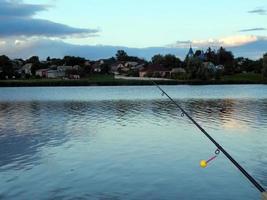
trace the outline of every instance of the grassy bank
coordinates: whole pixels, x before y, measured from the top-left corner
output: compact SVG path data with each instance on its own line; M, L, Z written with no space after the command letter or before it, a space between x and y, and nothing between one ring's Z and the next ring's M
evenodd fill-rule
M122 80L116 79L111 75L95 75L83 79L77 80L73 80L51 79L40 79L18 80L0 80L0 87L23 87L27 86L31 87L38 86L113 86L136 85L152 85L151 81L131 80ZM229 76L225 76L220 80L211 80L207 81L199 80L182 80L159 81L155 81L159 84L166 85L178 85L182 84L195 85L201 85L224 84L267 84L267 79L264 79L260 74L249 73L245 74L237 74Z

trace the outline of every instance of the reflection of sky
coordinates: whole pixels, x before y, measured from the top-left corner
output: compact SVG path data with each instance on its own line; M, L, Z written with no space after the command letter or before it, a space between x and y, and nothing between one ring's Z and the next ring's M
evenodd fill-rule
M30 186L33 190L39 190L36 195L48 194L52 197L78 194L88 195L92 197L109 195L121 198L123 194L134 195L139 199L149 192L154 197L164 197L170 199L177 197L188 199L188 194L195 194L204 199L206 193L214 198L220 199L222 188L232 197L247 199L255 199L257 193L232 165L221 154L206 171L201 171L198 167L198 161L207 158L212 155L215 148L186 118L182 118L176 108L166 100L158 100L118 101L46 101L0 103L0 173L4 176L0 181L0 194L11 196L21 192L26 199L30 194L28 191ZM266 142L267 118L266 112L267 104L266 100L212 99L191 99L178 102L202 125L250 172L262 183L267 186L266 178L267 148ZM210 188L216 185L214 192L210 193ZM163 187L166 193L159 193ZM131 189L139 190L136 194Z

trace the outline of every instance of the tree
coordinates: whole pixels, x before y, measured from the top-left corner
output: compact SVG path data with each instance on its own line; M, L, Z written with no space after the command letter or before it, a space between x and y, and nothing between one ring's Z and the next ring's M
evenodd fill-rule
M40 63L39 58L38 56L33 56L31 57L27 60L26 61L27 63L31 63L35 64Z
M231 51L227 51L222 47L221 46L217 53L217 56L218 62L215 64L219 64L224 65L225 69L225 73L227 74L231 74L234 73L234 57Z
M174 55L168 54L166 56L165 54L164 61L163 65L168 68L177 68L181 66L181 60Z
M161 65L167 68L174 68L181 67L182 65L182 64L181 60L174 55L170 54L168 54L164 56L163 56L159 54L152 57L152 63L154 64Z
M264 53L263 60L263 68L262 72L264 77L267 78L267 52L265 55Z
M118 50L116 54L116 59L119 61L127 61L128 57L127 53L123 50Z
M68 66L81 65L83 65L85 61L85 58L78 57L72 56L66 56L62 59L64 60L64 64Z
M198 74L199 70L202 66L202 62L199 58L195 57L194 58L188 59L187 64L186 70L189 76L189 78L194 79L198 78Z
M209 47L206 52L205 55L205 56L207 60L207 62L212 62L214 64L218 64L217 61L217 56L216 52Z
M153 64L157 64L160 65L164 63L164 56L163 56L159 54L155 55L154 55L151 60Z
M37 70L40 68L40 64L39 57L37 56L33 56L26 60L26 63L32 63L31 72L32 75L35 75Z
M3 55L1 56L0 57L0 67L2 68L1 79L3 79L7 76L10 77L14 75L14 71L13 66L11 61L7 56Z
M199 57L202 53L201 50L196 50L194 55L195 57Z

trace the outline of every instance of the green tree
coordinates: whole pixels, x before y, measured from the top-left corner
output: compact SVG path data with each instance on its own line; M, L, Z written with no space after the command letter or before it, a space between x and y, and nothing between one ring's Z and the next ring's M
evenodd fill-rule
M6 76L11 77L13 76L14 72L13 66L11 61L7 56L3 55L1 56L0 57L0 68L2 68L1 79L4 79Z
M217 53L217 56L218 62L214 64L219 64L224 65L225 69L225 73L227 74L231 74L234 73L234 57L231 51L227 51L222 47L221 46Z
M190 79L194 79L198 78L198 74L199 70L202 66L202 62L199 58L195 57L194 58L188 59L187 62L186 70L188 74Z
M212 62L214 64L218 64L217 59L218 61L216 52L209 47L206 52L205 55L205 56L207 60L207 62Z
M83 65L85 61L85 58L72 56L66 56L62 59L64 60L64 64L68 66L81 65Z
M33 56L26 60L27 63L34 63L32 64L40 63L39 58L38 56Z
M151 60L153 64L157 64L160 65L164 63L164 56L163 56L159 54L155 55L154 55Z
M181 67L182 65L182 64L181 60L174 55L170 54L165 55L165 56L159 54L152 57L152 63L154 64L161 65L167 68L172 68Z
M128 57L127 53L123 50L118 50L116 54L116 59L119 61L127 61Z
M164 61L163 65L168 68L176 68L181 66L181 60L174 55L168 54L166 56L165 54Z
M263 60L263 67L262 72L264 77L267 78L267 52L265 55L264 53Z
M36 71L37 70L40 68L40 61L38 56L33 56L26 60L26 63L32 63L31 71L32 75L34 75L35 77Z

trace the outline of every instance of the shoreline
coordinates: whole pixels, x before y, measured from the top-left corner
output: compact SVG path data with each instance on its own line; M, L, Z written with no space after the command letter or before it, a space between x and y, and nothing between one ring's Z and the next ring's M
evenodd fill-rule
M0 87L47 87L76 86L146 86L153 85L152 81L146 80L121 80L121 79L102 81L95 81L82 79L80 80L8 80L0 81ZM267 80L253 81L255 80L208 80L210 81L192 80L181 81L171 80L157 80L155 81L157 84L164 85L232 85L236 85L253 84L251 85L260 84L267 84Z

